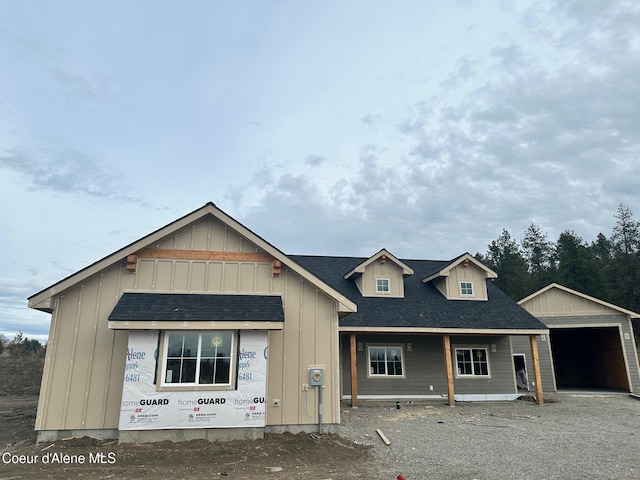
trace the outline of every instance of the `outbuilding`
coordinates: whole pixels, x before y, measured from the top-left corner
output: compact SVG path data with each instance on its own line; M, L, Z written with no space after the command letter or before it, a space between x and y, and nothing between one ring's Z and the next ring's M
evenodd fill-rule
M639 314L576 291L556 283L553 283L517 302L549 328L549 334L541 336L538 345L542 379L545 391L572 390L586 390L640 392L640 368L632 323L632 319L640 318ZM513 337L514 361L530 365L529 347L518 337Z

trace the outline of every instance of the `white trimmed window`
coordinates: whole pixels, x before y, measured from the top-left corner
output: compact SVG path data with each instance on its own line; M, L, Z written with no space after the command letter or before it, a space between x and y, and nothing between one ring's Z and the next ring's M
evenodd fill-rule
M489 372L488 352L487 348L456 348L455 351L457 367L457 377L463 377L482 376L489 377Z
M404 377L403 354L403 348L399 345L385 346L368 346L369 370L369 376L374 377Z
M230 386L234 380L233 376L235 359L237 355L235 333L231 331L216 331L196 332L166 331L164 341L164 359L162 367L162 384L170 386Z
M381 294L385 294L390 293L390 280L387 278L376 278L376 293Z
M471 282L460 282L460 291L461 295L466 296L472 296L473 294L473 283Z

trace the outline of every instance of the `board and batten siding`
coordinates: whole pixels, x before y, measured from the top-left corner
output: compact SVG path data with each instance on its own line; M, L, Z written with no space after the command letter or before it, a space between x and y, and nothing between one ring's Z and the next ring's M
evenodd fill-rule
M402 335L384 334L376 335L356 334L356 344L362 344L362 351L356 351L357 384L359 397L383 396L396 398L422 396L447 396L447 386L442 335ZM511 354L511 347L508 337L498 336L469 337L465 336L451 336L451 351L453 365L455 394L516 394L515 374ZM403 349L405 378L381 377L372 377L368 375L369 364L367 347L371 345L400 345ZM489 363L491 374L489 378L456 378L455 347L487 347ZM350 395L351 389L349 335L342 335L341 361L342 395ZM492 352L492 345L496 345L496 351ZM411 349L406 348L411 344Z
M447 296L450 299L481 300L487 300L486 272L473 265L466 267L460 264L450 271L449 275L445 278L446 282ZM473 286L473 295L462 295L460 289L460 282L472 282Z
M127 272L125 259L113 264L79 284L54 295L49 344L46 355L36 425L36 430L116 429L118 425L128 332L108 330L108 317L124 291L191 293L205 292L230 293L282 294L285 314L284 329L268 333L269 349L266 409L266 425L313 424L317 422L315 390L301 390L301 385L308 382L308 366L325 366L324 423L339 423L340 412L338 399L339 380L337 360L338 348L338 315L336 302L284 265L279 276L273 276L271 263L232 261L209 261L154 258L139 258L136 273ZM245 252L257 252L259 248L213 217L206 217L154 244L151 248Z
M375 261L366 266L361 278L358 279L357 284L361 291L363 296L377 296L381 295L389 297L404 297L404 283L403 270L398 265L391 261L386 261L384 264L379 261ZM389 279L390 292L387 294L380 294L376 292L376 279L383 278Z

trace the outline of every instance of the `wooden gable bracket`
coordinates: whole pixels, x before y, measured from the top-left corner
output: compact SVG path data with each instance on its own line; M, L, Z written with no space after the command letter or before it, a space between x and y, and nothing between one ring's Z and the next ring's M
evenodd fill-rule
M132 254L127 256L127 261L126 265L127 271L131 273L135 273L137 268L137 262L138 258L136 254Z
M272 263L272 272L273 276L278 276L281 274L281 270L282 266L280 261L276 259L274 259Z
M381 264L385 264L385 263L387 259L386 255L383 254L380 258L380 262Z

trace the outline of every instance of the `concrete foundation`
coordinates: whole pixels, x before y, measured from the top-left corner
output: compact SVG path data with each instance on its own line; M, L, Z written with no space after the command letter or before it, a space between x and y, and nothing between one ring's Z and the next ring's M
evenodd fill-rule
M238 440L252 440L264 438L264 430L261 428L225 428L223 429L184 429L162 430L128 431L120 431L119 439L119 443L149 443L163 441L179 442L195 440L206 440L212 442L224 442Z
M37 432L37 443L51 442L71 438L77 438L88 437L100 440L110 440L119 438L119 431L116 429L100 429L90 430L76 429L74 430L42 430Z
M58 441L63 439L88 437L101 440L107 440L118 439L119 443L150 443L163 441L180 442L195 440L206 440L212 442L224 442L238 440L254 440L264 438L264 434L303 433L318 433L318 425L272 425L261 428L232 428L210 429L177 429L155 430L134 430L120 431L116 429L90 430L54 430L38 431L37 443ZM322 433L336 433L338 428L336 424L323 424Z

